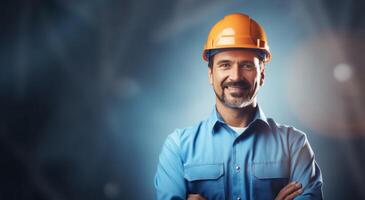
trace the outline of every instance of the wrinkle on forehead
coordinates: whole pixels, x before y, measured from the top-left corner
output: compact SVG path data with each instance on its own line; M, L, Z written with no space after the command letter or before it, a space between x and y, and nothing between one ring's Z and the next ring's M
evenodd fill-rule
M256 52L249 50L226 50L228 51L223 51L216 54L215 55L215 60L230 60L238 62L241 61L254 61L255 59L259 60L259 56Z
M254 65L259 67L260 65L260 60L257 55L251 56L241 56L226 54L228 55L215 55L217 56L215 59L215 64L228 63L234 63L243 64L247 63L254 64Z

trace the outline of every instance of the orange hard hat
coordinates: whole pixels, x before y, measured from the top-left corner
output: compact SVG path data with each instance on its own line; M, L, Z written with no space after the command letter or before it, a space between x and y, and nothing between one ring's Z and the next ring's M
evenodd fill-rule
M237 13L227 15L221 20L214 25L210 31L204 48L203 55L204 60L208 61L209 55L210 50L215 50L231 48L238 48L251 49L259 51L264 53L264 63L268 63L271 59L271 55L267 41L266 35L263 28L255 21L245 14Z

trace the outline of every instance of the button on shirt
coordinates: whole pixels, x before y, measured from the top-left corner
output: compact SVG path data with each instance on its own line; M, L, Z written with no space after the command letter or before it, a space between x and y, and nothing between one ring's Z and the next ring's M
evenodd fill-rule
M254 118L245 131L239 135L226 124L215 108L209 118L200 122L193 127L182 129L178 129L168 136L161 151L155 179L155 186L158 200L186 199L189 194L199 194L209 200L237 199L258 200L274 199L281 189L294 180L302 183L303 193L295 199L322 199L322 179L320 169L315 161L313 152L304 133L292 127L278 124L272 118L266 118L261 109L257 107Z

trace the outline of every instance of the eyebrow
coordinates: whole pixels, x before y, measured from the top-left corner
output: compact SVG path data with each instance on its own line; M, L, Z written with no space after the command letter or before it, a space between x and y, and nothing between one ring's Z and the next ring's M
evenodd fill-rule
M240 65L245 64L251 64L255 65L256 64L252 61L244 60L246 61L240 61L239 63Z
M253 61L245 60L244 61L240 61L239 63L240 65L245 64L255 64ZM224 63L230 63L233 61L229 60L221 60L217 62L217 65Z
M233 61L230 60L221 60L217 62L218 65L224 63L229 63Z

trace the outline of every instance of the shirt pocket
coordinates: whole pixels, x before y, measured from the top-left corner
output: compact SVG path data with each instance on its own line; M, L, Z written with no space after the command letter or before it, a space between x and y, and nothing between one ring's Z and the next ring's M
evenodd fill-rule
M289 176L290 172L289 167L289 163L282 161L276 162L259 162L253 163L252 169L253 171L253 184L254 198L259 200L264 199L274 199L283 187L287 185L289 181Z
M206 164L188 165L184 166L184 177L187 183L187 194L199 194L208 199L224 199L224 167L223 162L219 164Z

